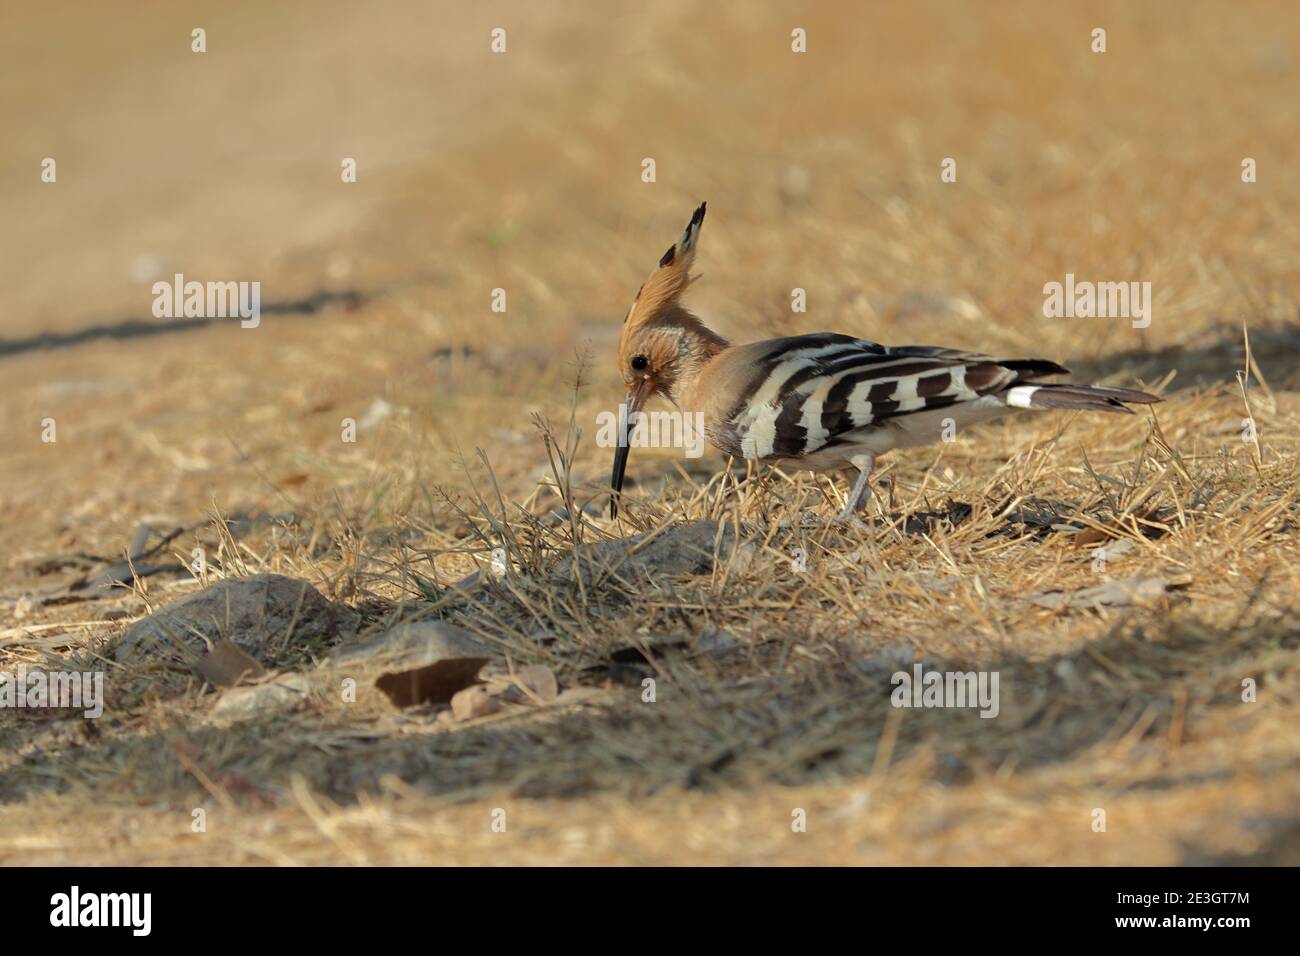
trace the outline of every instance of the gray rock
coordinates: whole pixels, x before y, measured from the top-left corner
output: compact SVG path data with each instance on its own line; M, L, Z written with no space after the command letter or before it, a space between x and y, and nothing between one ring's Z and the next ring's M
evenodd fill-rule
M738 542L733 525L722 524L719 538L719 521L701 520L685 525L580 547L575 555L585 584L615 576L631 583L660 576L711 573L716 564L724 566L733 561L737 570L746 570L753 559L755 547L747 542ZM558 563L552 575L558 583L575 583L573 557L566 557Z
M914 648L909 644L899 642L884 646L865 658L857 662L859 669L871 676L891 674L899 670L911 669L915 654Z
M701 652L710 656L719 657L727 655L739 649L740 645L739 640L730 634L719 630L715 627L710 627L696 640L696 649Z
M341 647L332 654L330 660L335 665L374 665L389 668L396 666L414 667L432 664L445 659L471 657L491 658L499 655L499 651L464 629L438 620L424 620L404 623L363 642Z
M191 665L213 643L225 638L261 663L274 663L279 648L310 642L330 642L356 628L358 617L349 607L331 603L307 582L275 574L260 574L247 578L222 581L172 603L126 629L114 652L119 663L138 655L151 653Z

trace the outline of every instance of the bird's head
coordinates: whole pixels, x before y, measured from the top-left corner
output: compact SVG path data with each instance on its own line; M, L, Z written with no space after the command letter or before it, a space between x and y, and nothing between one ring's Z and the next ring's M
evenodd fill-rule
M678 300L695 277L689 274L707 205L700 203L678 241L664 253L655 269L640 289L624 321L618 345L619 369L627 389L626 414L620 427L612 477L611 517L617 515L617 499L622 487L634 416L656 392L676 402L682 377L699 366L701 360L722 344L722 340L705 328Z

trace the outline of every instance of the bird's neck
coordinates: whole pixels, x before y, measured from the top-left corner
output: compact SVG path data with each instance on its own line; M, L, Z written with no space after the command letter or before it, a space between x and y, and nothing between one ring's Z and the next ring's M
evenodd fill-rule
M729 346L728 341L707 327L696 317L685 309L678 309L673 316L674 331L679 335L678 356L674 376L665 389L666 397L676 405L681 408L686 397L694 393L694 388L701 374L712 359Z

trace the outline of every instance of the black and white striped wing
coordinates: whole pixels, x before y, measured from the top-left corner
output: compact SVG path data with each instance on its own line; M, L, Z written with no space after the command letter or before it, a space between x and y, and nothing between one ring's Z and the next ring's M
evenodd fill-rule
M746 458L798 458L835 443L841 435L881 425L907 415L974 401L1004 391L1017 383L1067 371L1054 363L1038 360L998 360L982 354L927 346L888 347L842 335L813 335L773 341L758 360L760 372L731 417L740 452Z

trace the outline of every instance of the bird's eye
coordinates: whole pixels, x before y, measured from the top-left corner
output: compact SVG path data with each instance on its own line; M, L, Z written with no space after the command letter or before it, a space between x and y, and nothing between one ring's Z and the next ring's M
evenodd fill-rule
M635 370L641 371L647 368L648 364L648 358L644 355L636 355L631 361L631 367Z

